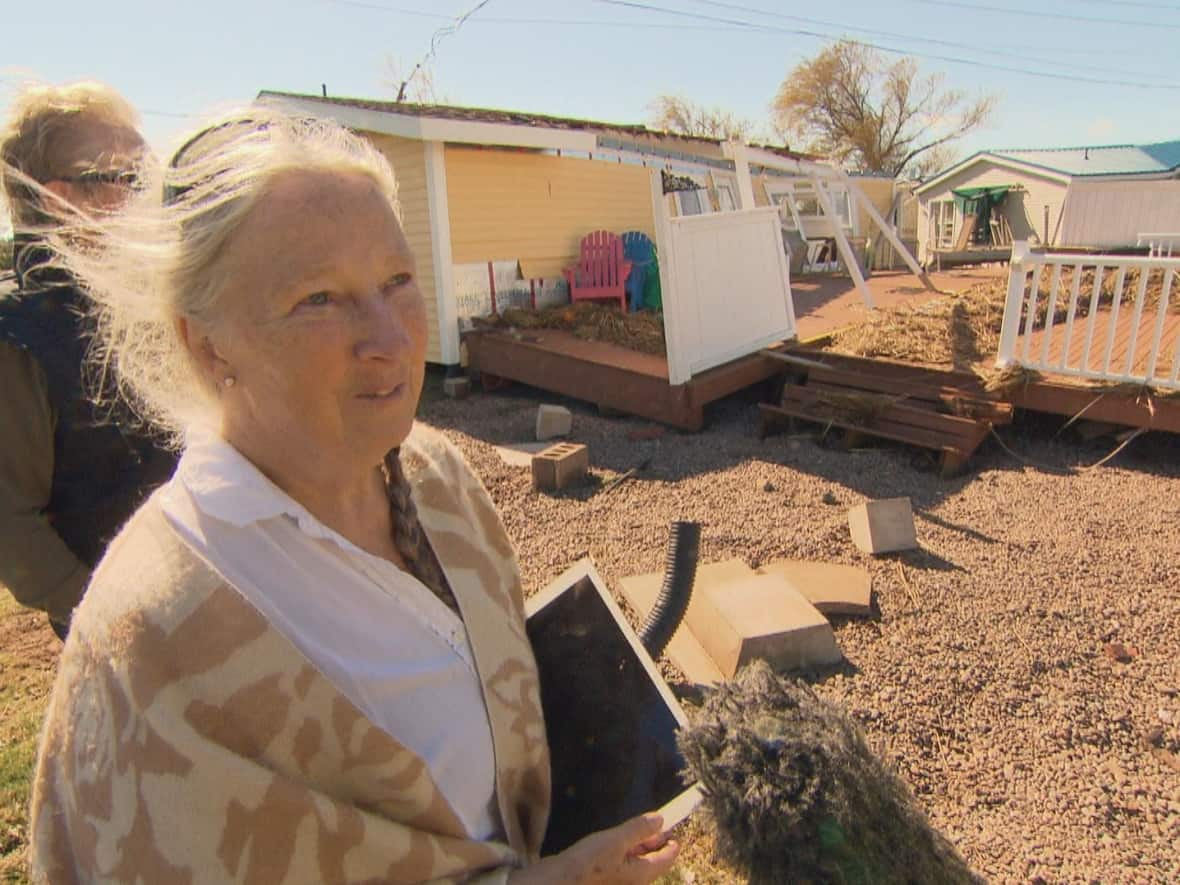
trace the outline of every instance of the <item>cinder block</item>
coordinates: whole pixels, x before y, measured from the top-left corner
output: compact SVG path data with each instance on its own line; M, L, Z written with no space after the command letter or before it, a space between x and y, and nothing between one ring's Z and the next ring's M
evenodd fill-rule
M456 376L444 378L444 394L448 397L458 399L466 398L469 395L471 387L469 378L465 376Z
M911 503L908 497L870 501L851 509L848 514L849 527L852 539L858 548L872 554L914 549L918 547Z
M536 438L540 441L568 435L572 428L572 414L567 408L559 406L543 404L538 407L536 419Z
M764 659L776 670L806 669L838 663L842 656L829 623L819 611L779 575L755 575L708 588L693 604L706 606L714 615L708 619L694 618L690 625L697 639L725 677L730 678L743 666L755 659Z
M589 463L588 448L585 444L559 443L547 448L533 456L532 461L533 487L539 490L548 491L559 490L584 481L588 470Z
M780 560L765 564L756 571L761 574L778 574L785 578L792 588L805 597L824 615L853 615L866 616L871 614L871 576L866 569L854 566L793 560Z

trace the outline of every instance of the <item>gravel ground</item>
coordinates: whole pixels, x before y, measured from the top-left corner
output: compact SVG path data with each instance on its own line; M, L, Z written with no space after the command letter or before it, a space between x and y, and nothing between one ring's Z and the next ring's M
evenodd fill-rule
M1081 471L1114 448L1112 441L1083 442L1053 419L1030 415L1001 432L1006 444L1034 467L987 443L961 478L941 481L922 452L900 447L843 453L810 439L780 436L758 441L754 400L738 396L714 405L708 429L694 436L670 431L653 439L630 439L653 426L636 418L602 418L591 408L521 388L454 401L439 397L440 378L432 376L422 418L448 431L484 479L518 547L527 591L537 590L580 557L590 555L616 594L621 577L662 569L668 523L681 517L702 522L702 562L741 557L751 566L784 557L854 564L870 569L879 616L834 625L848 665L815 678L818 692L843 704L863 726L873 748L904 777L932 818L978 872L994 882L1180 882L1180 436L1143 435L1103 468ZM528 470L504 465L491 445L531 440L536 404L561 401L574 410L574 439L590 447L593 478L588 486L551 496L532 491ZM921 550L873 559L850 542L845 511L867 499L904 495L913 499ZM690 824L679 878L686 883L742 881L711 865L708 836ZM650 458L650 467L607 493L604 483Z

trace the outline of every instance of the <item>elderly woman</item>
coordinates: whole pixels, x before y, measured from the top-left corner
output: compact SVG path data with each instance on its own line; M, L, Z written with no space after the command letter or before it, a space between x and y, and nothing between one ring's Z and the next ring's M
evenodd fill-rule
M549 815L549 769L535 663L524 631L521 586L513 550L486 491L443 437L413 422L424 374L426 315L411 253L397 217L393 174L374 148L337 127L250 111L207 128L178 152L158 185L114 221L102 251L58 245L100 305L104 364L142 415L185 446L177 474L136 513L102 560L75 618L48 710L34 786L31 816L33 875L45 881L192 882L649 882L670 868L678 848L662 836L660 817L650 814L588 837L557 856L537 858Z

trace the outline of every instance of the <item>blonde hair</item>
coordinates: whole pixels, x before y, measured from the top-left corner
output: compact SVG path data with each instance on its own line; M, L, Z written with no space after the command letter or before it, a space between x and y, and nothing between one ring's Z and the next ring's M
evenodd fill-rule
M42 184L70 171L62 168L62 153L86 133L86 127L101 123L113 128L137 131L138 116L130 104L112 88L100 83L87 81L61 85L30 85L19 91L10 107L9 115L0 132L0 185L7 200L15 228L31 227L49 221L37 196Z
M278 175L295 171L357 173L369 176L397 212L395 177L383 155L367 141L329 121L293 118L265 108L251 108L217 118L184 143L167 165L144 165L139 174L145 188L117 214L102 220L99 236L71 236L68 230L53 234L49 241L66 266L90 295L97 322L96 342L91 354L96 389L108 389L109 380L136 414L178 444L191 427L216 421L218 397L211 381L201 373L180 336L177 320L184 318L216 326L219 305L230 284L224 259L227 245Z

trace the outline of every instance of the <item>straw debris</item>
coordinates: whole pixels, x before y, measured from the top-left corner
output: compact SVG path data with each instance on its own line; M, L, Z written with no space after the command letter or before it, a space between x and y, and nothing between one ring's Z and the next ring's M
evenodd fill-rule
M601 341L645 353L663 356L666 352L662 314L650 311L623 313L613 306L583 302L534 310L510 308L495 316L476 318L476 325L489 328L550 329L565 331L585 340Z
M834 333L829 349L841 353L943 367L949 365L963 369L971 369L994 358L999 346L1006 292L1002 281L976 285L960 293L914 306L906 305L874 311L864 323Z

